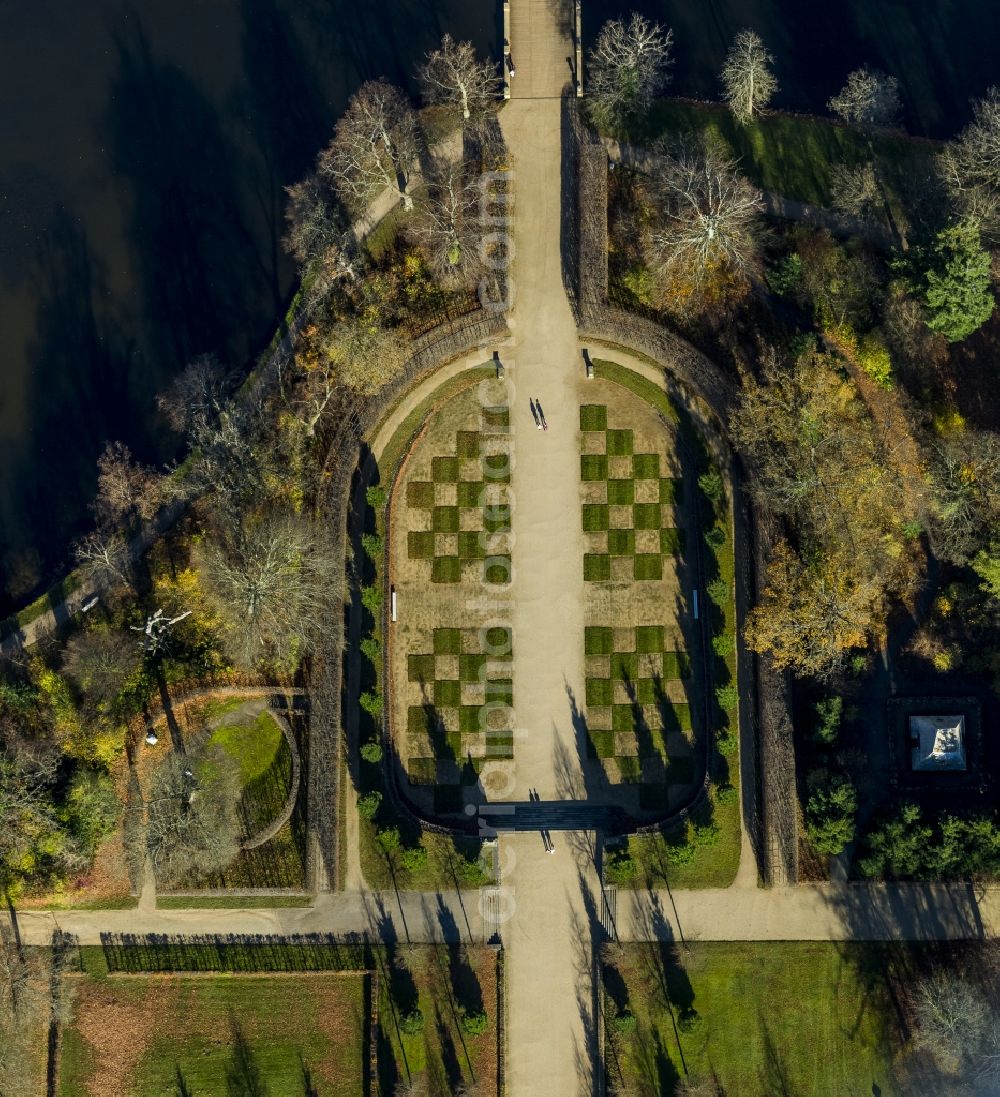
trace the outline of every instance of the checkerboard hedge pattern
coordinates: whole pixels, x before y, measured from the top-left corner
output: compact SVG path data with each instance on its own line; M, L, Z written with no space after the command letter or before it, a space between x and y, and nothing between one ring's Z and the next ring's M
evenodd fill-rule
M607 581L623 569L612 560L626 558L631 560L630 578L638 581L662 579L664 557L673 556L684 549L684 531L676 528L674 504L681 501L683 484L679 479L662 475L660 454L649 452L635 453L633 430L609 428L607 405L589 404L580 407L580 426L584 436L581 458L581 479L587 487L586 500L582 507L582 522L587 541L587 551L584 558L584 578L588 581Z
M485 761L513 758L512 704L513 700L511 665L513 653L511 631L504 627L483 628L435 628L430 652L408 655L407 762L406 766L411 784L457 787L474 782Z
M497 406L483 409L483 430L465 430L456 432L454 453L433 456L430 480L412 480L407 483L405 500L408 511L417 513L408 515L407 549L410 560L428 560L431 581L438 583L457 583L464 577L502 585L510 580L509 554L489 552L492 535L510 531L511 510L502 490L510 481L509 407Z
M693 728L685 683L691 676L690 661L678 637L669 636L663 626L614 627L589 625L585 630L587 724L590 756L605 761L610 779L653 784L687 784L692 778L691 750L685 735Z

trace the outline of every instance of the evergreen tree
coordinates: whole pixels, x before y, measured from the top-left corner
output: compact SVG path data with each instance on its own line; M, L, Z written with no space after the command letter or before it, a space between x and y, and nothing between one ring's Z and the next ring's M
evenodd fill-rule
M960 341L980 328L992 314L995 303L990 287L990 255L981 245L979 228L972 221L965 221L940 231L929 254L920 292L929 313L926 325L952 342Z

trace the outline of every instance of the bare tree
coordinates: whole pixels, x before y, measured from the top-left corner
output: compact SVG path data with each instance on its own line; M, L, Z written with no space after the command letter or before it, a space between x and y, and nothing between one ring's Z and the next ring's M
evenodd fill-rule
M897 124L901 108L898 79L878 70L864 66L849 73L843 89L828 101L828 108L846 123L875 127L890 127Z
M753 267L757 257L756 223L763 208L761 193L736 171L736 163L710 148L702 150L682 147L666 158L658 182L661 200L661 215L648 237L648 251L651 264L661 273L671 277L682 274L697 284L722 267L736 273L748 273Z
M866 222L877 221L883 206L883 201L875 164L870 161L854 167L843 165L836 165L831 171L831 200L834 208L850 216Z
M721 75L727 101L735 117L742 123L748 123L765 108L777 89L777 81L769 67L774 58L765 47L761 38L752 30L744 29L737 34L729 51Z
M412 208L412 200L406 192L408 174L419 149L419 131L414 113L404 94L397 88L381 80L365 82L350 100L347 110L338 122L334 139L318 158L318 174L331 181L338 194L355 215L361 215L373 200L387 187L397 187L404 209Z
M917 1024L913 1042L929 1052L944 1070L959 1071L977 1057L987 1036L991 1011L987 1002L971 985L951 972L941 971L917 983L913 989L913 1006Z
M166 392L157 397L157 406L173 430L187 435L192 442L197 443L197 434L217 421L225 405L226 397L231 387L230 378L215 355L201 355L193 360L173 381Z
M161 476L153 469L133 461L129 448L120 442L108 443L98 460L98 491L92 507L98 526L107 529L130 526L137 521L147 521L155 515L161 502Z
M673 31L651 22L634 12L628 24L620 20L610 20L602 27L590 56L588 92L592 114L600 124L610 126L620 122L628 115L644 112L669 81L668 69L672 61Z
M327 544L315 525L300 517L271 515L254 524L233 529L222 539L205 542L200 548L201 566L207 598L218 614L229 651L242 666L255 666L264 661L285 661L309 647L331 611L335 565Z
M494 63L478 60L473 46L468 42L455 42L450 34L444 34L440 48L427 54L426 61L419 72L422 91L427 104L446 106L450 113L463 121L477 123L488 111L500 94L501 82Z
M420 248L436 277L445 285L471 285L478 277L482 269L480 204L482 192L479 186L469 181L467 169L463 163L441 158L434 161L428 176L427 189L415 212L414 217L407 231L410 237Z
M133 580L131 554L128 543L119 530L109 532L95 531L74 542L73 551L75 559L90 583L102 586L120 583L131 587Z
M158 879L165 883L176 883L223 870L233 861L239 850L239 822L236 807L239 791L239 777L232 759L219 748L205 753L197 776L184 755L172 754L160 766L153 777L147 809L146 834L147 845Z
M66 669L84 693L88 703L97 710L103 710L112 705L126 683L140 668L140 651L137 645L128 641L122 633L112 629L90 628L77 633L66 643L65 662Z
M983 99L973 104L973 119L955 140L947 145L939 158L939 169L945 185L962 216L974 219L985 234L995 241L1000 233L1000 89L992 86Z

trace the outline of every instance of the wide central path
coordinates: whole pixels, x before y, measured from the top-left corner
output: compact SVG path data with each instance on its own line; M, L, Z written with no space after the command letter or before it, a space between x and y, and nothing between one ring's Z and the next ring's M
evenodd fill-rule
M513 548L514 702L519 734L515 744L515 784L507 798L525 801L533 789L543 801L583 797L580 756L570 699L581 702L584 684L583 617L583 537L580 517L577 389L583 379L575 323L562 281L560 237L562 91L569 78L572 47L560 0L518 0L512 6L511 49L516 68L511 97L500 117L514 172L512 347L505 353L513 392ZM555 853L547 854L539 834L527 831L502 838L501 879L513 917L501 929L507 957L509 1035L508 1086L512 1097L570 1095L592 1091L595 1060L592 960L598 882L587 834L554 833ZM528 400L539 400L549 429L536 429Z

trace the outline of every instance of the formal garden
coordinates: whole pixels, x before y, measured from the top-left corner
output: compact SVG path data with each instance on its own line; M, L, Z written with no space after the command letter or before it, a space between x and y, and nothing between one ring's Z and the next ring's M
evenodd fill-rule
M469 389L447 401L427 423L401 465L392 494L389 550L398 616L392 625L388 656L392 733L414 802L429 812L452 812L462 810L462 786L475 785L487 760L504 761L513 758L512 632L499 615L498 599L511 579L509 411L504 383L496 381Z

